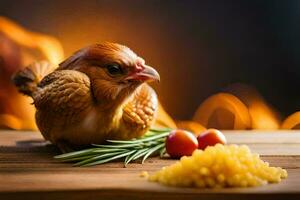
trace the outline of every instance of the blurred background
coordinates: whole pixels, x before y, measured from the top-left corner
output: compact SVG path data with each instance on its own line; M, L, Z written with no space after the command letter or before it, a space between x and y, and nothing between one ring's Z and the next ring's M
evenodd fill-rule
M121 0L54 0L50 1L34 0L0 0L0 15L9 18L29 30L42 33L56 37L62 45L66 57L71 55L76 50L89 44L105 41L110 41L125 44L146 60L149 65L155 67L161 75L161 83L152 85L157 91L164 107L175 119L191 119L200 104L208 97L222 90L232 83L240 82L255 87L269 104L274 107L285 117L300 109L300 97L298 90L300 83L300 59L299 55L300 47L300 1L294 0L279 1L273 0L226 1L216 0L199 1L195 0L176 1L168 0L150 0L146 1L132 0L125 1Z

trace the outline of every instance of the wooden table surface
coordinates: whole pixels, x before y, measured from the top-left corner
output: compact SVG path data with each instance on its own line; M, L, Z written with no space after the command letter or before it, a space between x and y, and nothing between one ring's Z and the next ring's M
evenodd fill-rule
M68 163L60 163L52 158L59 153L55 147L44 142L41 136L38 132L32 132L0 131L0 199L65 199L103 199L107 200L114 199L159 199L172 200L183 199L187 200L192 199L249 199L254 197L258 199L299 199L300 195L300 132L294 131L262 131L226 131L227 138L230 143L243 144L249 145L253 152L261 153L263 159L274 166L279 166L287 169L289 175L287 179L278 184L271 184L264 186L252 188L199 189L187 188L176 188L164 186L156 183L149 182L139 176L142 171L147 171L151 173L166 165L173 164L175 160L167 159L151 158L143 165L136 163L130 164L126 169L121 162L110 163L99 166L84 168L77 168L73 167Z

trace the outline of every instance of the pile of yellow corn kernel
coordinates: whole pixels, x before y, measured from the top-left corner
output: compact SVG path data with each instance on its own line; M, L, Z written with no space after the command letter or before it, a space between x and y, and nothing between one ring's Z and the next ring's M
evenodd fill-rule
M213 147L207 147L204 151L200 150L194 151L192 155L188 157L184 156L179 161L172 165L164 167L153 175L149 176L148 180L159 182L166 185L185 187L195 187L202 188L207 187L211 188L234 187L247 187L263 185L269 183L276 183L281 181L281 179L287 177L287 171L279 167L270 167L268 163L261 160L258 154L253 154L246 145L224 145L218 144Z

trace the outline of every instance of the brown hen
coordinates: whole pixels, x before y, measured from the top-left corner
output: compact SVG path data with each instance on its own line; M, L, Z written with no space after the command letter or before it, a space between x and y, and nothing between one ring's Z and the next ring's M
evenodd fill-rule
M76 147L96 143L102 143L108 139L128 139L141 136L157 121L161 125L171 127L176 126L172 120L158 103L156 92L145 82L158 81L160 77L157 71L151 67L146 65L143 59L139 57L131 50L125 46L113 43L105 43L92 45L82 49L60 64L57 69L49 64L43 63L35 63L14 75L13 79L15 84L21 92L32 97L37 110L36 115L36 122L43 136L48 140L55 144L64 152L69 151L71 147Z

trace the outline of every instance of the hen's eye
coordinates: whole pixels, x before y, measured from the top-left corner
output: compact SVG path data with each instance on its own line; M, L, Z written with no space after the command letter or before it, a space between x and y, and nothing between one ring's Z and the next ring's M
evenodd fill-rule
M111 76L112 74L113 76L122 74L123 72L119 64L113 63L115 64L110 64L106 66L107 70Z

